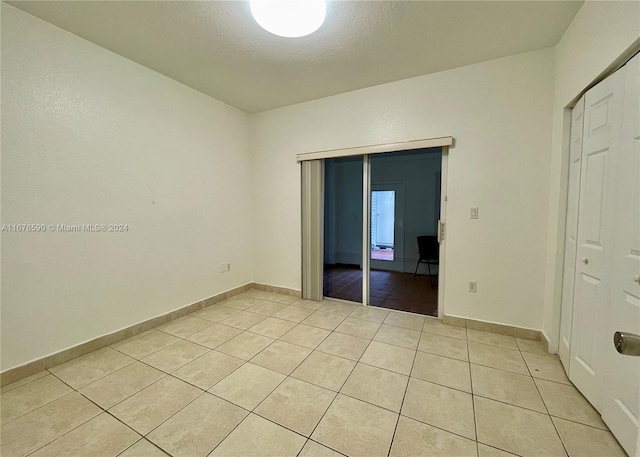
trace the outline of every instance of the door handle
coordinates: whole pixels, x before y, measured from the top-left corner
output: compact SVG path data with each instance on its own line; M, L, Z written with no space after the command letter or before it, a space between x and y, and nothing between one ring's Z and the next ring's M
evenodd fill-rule
M582 257L582 264L583 262L586 266L589 262L589 259L585 257Z
M437 225L437 242L440 244L444 238L444 223L440 220L438 220Z
M614 345L616 349L620 354L634 356L640 356L640 335L617 331L614 335L613 339Z

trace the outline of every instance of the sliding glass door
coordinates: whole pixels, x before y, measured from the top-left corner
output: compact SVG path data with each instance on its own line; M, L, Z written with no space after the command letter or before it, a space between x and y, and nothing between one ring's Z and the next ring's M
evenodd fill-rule
M371 242L369 280L369 305L435 316L438 312L438 285L439 245L437 233L440 214L442 154L440 148L372 155L369 159L371 190L370 238Z
M325 297L362 303L363 299L363 170L364 160L363 156L325 159L324 232L324 261L323 284Z
M324 159L324 242L323 295L330 298L434 316L438 316L440 255L441 237L437 236L440 229L442 154L441 148Z

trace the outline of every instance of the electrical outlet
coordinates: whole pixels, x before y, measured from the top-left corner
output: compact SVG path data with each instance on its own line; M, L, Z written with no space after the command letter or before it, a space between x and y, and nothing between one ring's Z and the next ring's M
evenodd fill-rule
M231 270L231 265L229 262L225 262L220 264L220 272L222 273L227 272Z
M478 219L478 207L471 207L470 210L470 219Z
M468 285L468 292L473 293L477 293L477 282L473 281L475 282L469 282Z

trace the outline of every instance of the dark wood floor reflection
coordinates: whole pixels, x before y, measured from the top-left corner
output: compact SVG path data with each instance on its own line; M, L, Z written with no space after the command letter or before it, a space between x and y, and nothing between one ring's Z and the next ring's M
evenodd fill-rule
M413 280L413 274L372 270L370 284L370 305L433 316L437 316L437 301L438 291L437 286L431 286L428 275L419 275ZM357 302L362 302L362 272L358 265L349 265L338 264L334 265L325 265L324 274L324 296Z

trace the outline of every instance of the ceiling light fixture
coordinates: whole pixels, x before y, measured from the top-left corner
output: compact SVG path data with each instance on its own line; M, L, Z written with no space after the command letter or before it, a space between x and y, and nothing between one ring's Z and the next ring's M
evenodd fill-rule
M324 21L326 13L326 5L325 0L250 0L250 7L253 17L260 26L269 32L276 35L284 37L300 37L308 35L314 32L321 26Z

